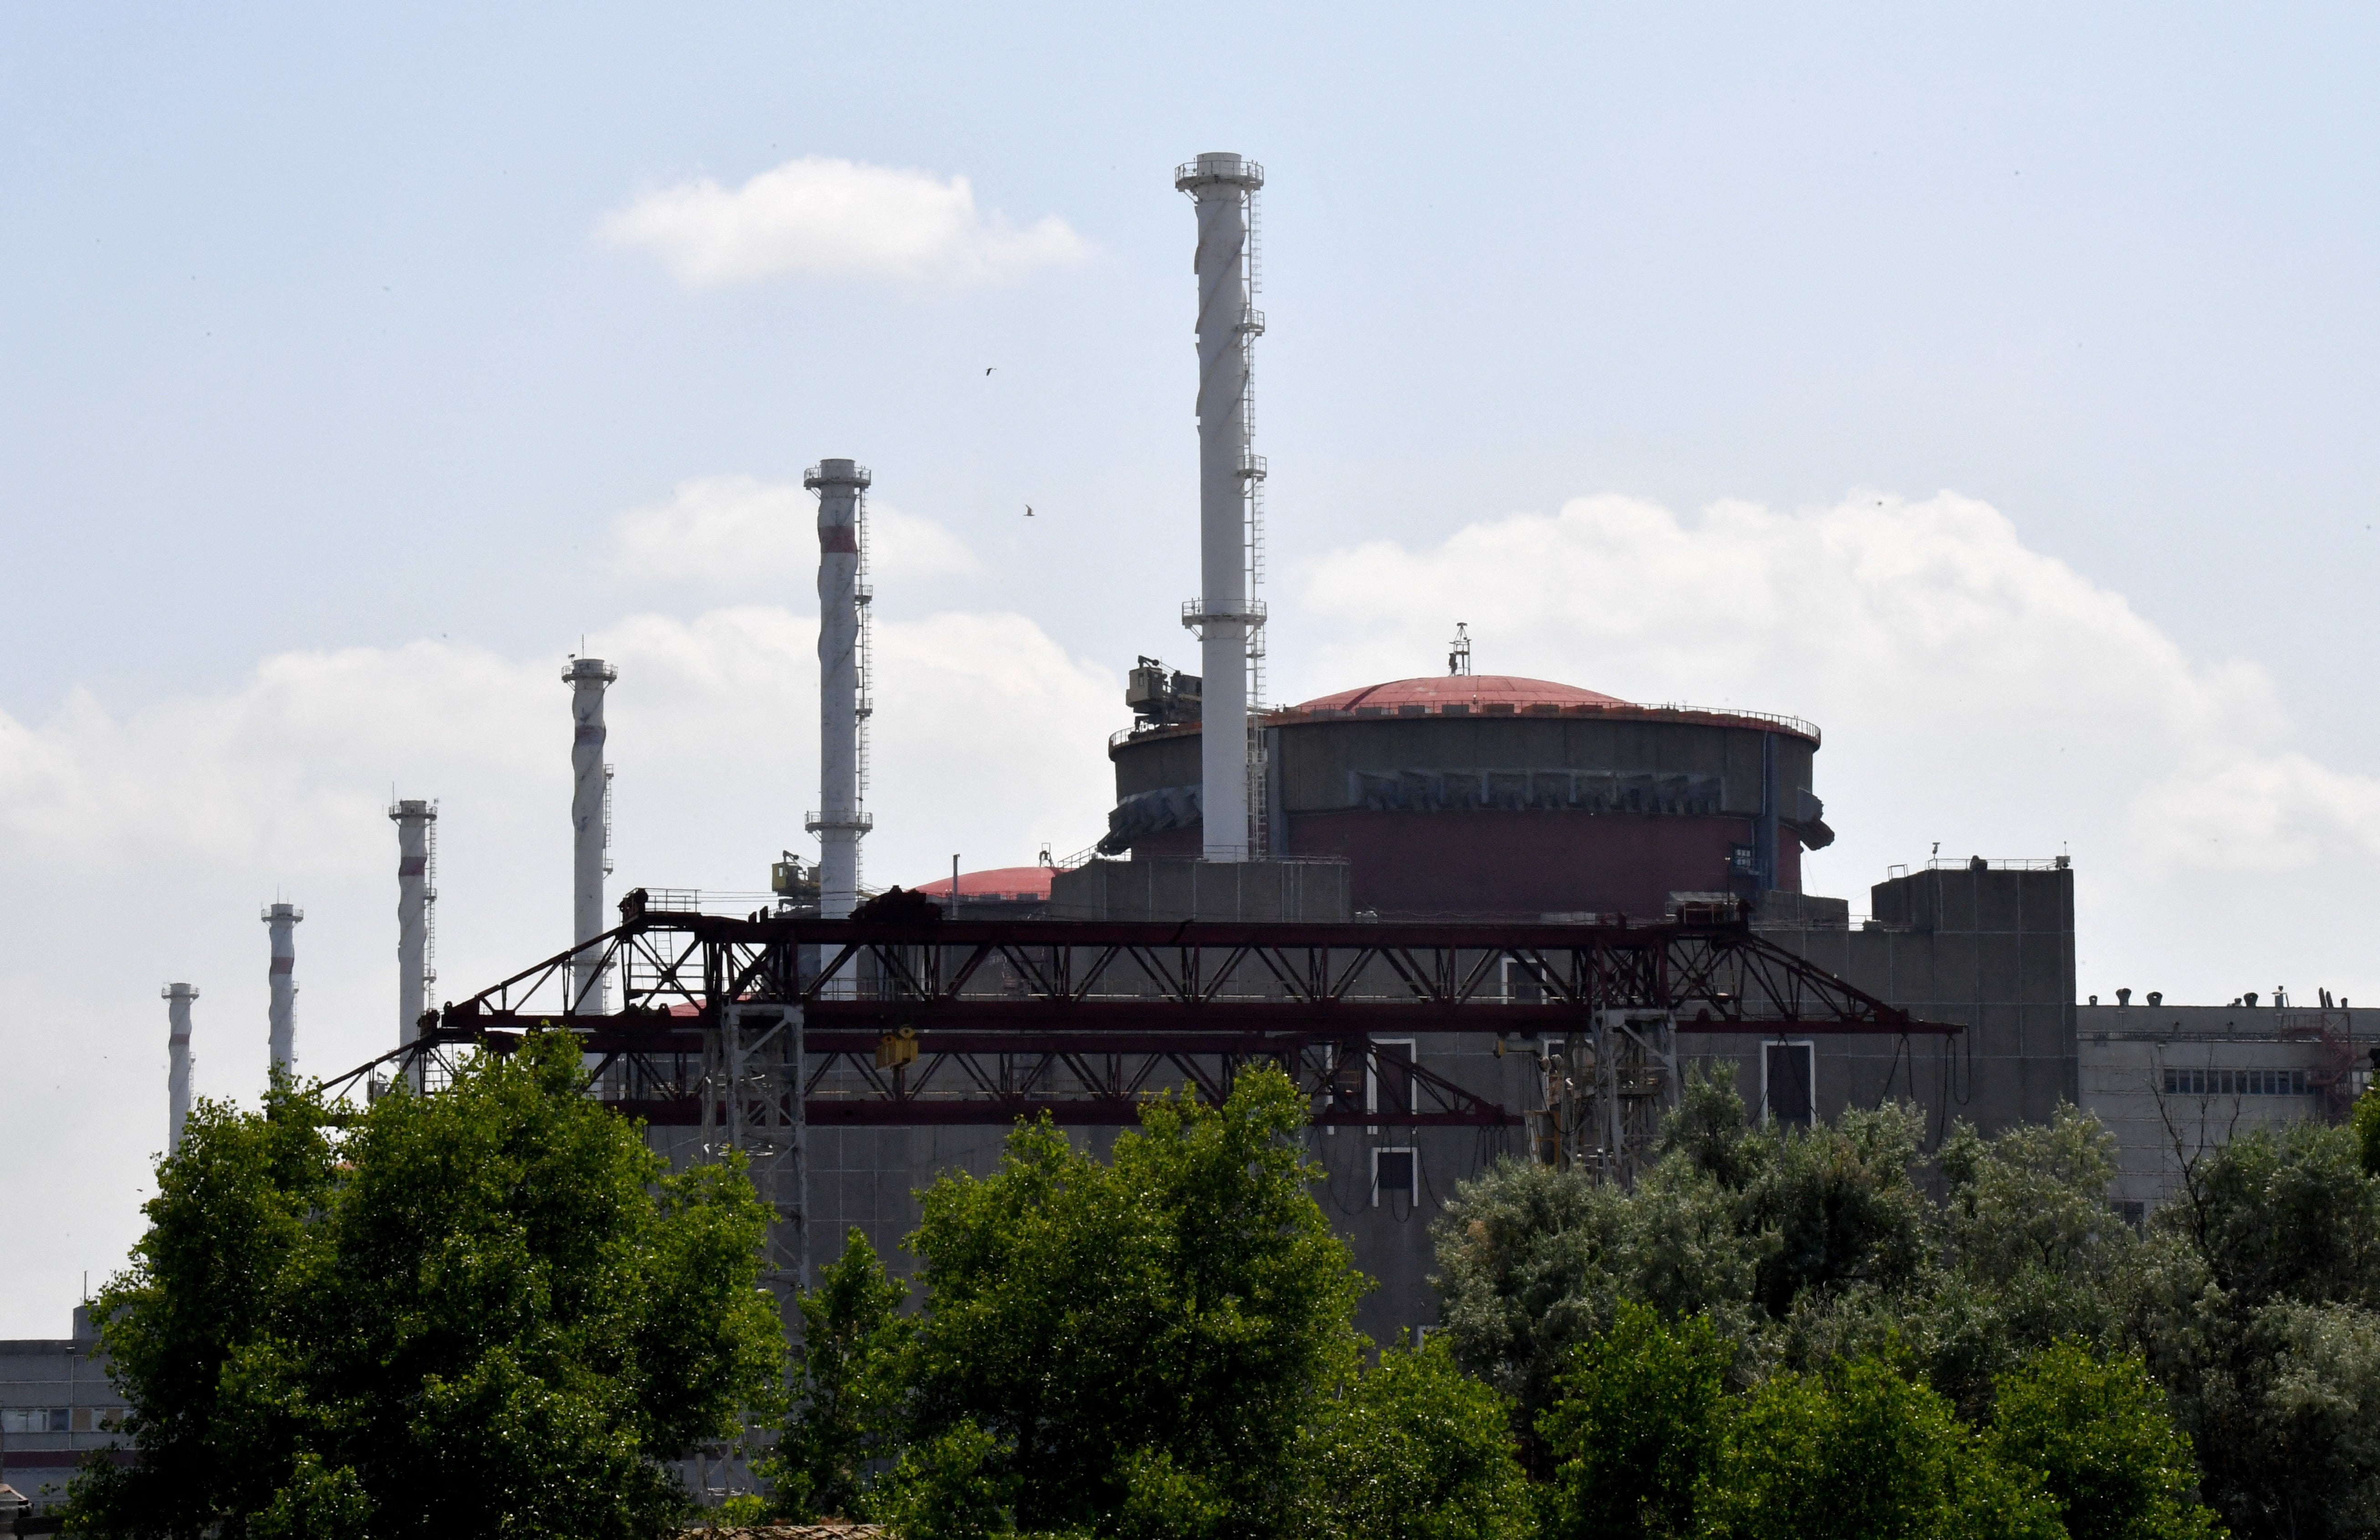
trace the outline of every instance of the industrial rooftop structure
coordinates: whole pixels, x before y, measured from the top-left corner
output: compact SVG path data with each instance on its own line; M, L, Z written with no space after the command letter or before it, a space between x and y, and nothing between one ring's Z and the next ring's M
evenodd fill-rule
M1255 718L1268 850L1278 858L1340 858L1350 862L1353 908L1383 916L1499 917L1615 914L1660 916L1676 894L1732 895L1749 903L1768 890L1800 891L1801 853L1832 842L1812 783L1818 730L1796 719L1745 712L1634 705L1599 693L1535 679L1458 674L1402 680L1338 693ZM1110 740L1118 796L1101 854L1184 857L1199 854L1203 723L1149 721Z

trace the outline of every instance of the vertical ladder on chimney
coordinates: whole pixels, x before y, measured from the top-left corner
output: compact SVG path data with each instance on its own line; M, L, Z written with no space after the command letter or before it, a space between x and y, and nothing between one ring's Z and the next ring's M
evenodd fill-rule
M854 596L856 612L856 796L854 816L864 819L865 800L870 784L870 719L872 715L872 588L869 579L869 540L868 537L868 492L863 486L856 496L855 530L857 552ZM864 842L854 842L854 886L859 888L864 868Z
M1253 342L1265 329L1264 314L1253 305L1262 287L1260 189L1251 188L1246 194L1246 267L1248 301L1242 325L1246 369L1241 397L1243 444L1240 476L1246 501L1246 578L1251 607L1266 573L1265 484L1269 468L1265 457L1252 452L1255 440ZM1268 758L1261 722L1266 693L1267 624L1254 624L1245 627L1247 661L1247 851L1250 859L1263 859L1269 855Z
M434 1009L435 957L437 890L436 885L438 838L437 802L431 804L432 818L427 822L423 915L424 942L422 960L422 999L426 1009Z

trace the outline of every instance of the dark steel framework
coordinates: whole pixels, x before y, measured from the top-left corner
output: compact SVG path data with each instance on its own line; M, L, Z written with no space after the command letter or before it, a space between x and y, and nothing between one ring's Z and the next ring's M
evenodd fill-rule
M1529 1109L1507 1109L1406 1058L1383 1056L1375 1037L1445 1033L1561 1040L1591 1030L1599 1011L1661 1011L1685 1034L1949 1034L1959 1027L1915 1020L1727 918L1652 925L1127 923L1014 920L742 918L657 908L639 890L622 903L624 923L586 948L555 955L424 1020L418 1041L348 1073L332 1089L418 1072L419 1085L439 1085L469 1050L509 1051L525 1031L565 1029L580 1037L602 1099L659 1125L714 1126L722 1093L756 1121L827 1127L1001 1124L1046 1112L1063 1124L1130 1125L1146 1096L1172 1087L1219 1100L1245 1066L1278 1063L1311 1094L1318 1123L1432 1127L1517 1127ZM799 1008L798 1068L771 1081L774 1106L742 1108L743 1092L722 1092L720 1023L727 1007L740 1018L758 1007ZM619 1012L585 1013L604 976L616 981ZM569 961L590 952L601 959L570 999Z

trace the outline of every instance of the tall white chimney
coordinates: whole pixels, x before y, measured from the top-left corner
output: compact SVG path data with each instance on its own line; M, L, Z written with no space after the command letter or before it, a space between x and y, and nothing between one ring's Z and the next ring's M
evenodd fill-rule
M418 1037L420 1018L430 1007L430 988L435 978L431 949L431 906L435 901L433 864L437 804L423 799L404 799L391 806L388 817L396 824L399 845L398 961L398 1046L410 1045Z
M820 494L817 524L820 552L818 585L820 611L820 806L806 818L805 828L820 838L820 914L827 918L847 917L858 903L858 841L873 823L861 807L862 722L869 708L864 693L865 606L870 597L861 581L861 520L870 472L848 459L824 459L805 474L804 486Z
M169 1133L166 1149L169 1156L178 1151L190 1104L191 1034L190 1005L200 993L191 984L176 982L164 985L160 995L168 1001L169 1027Z
M603 910L605 877L607 871L609 771L604 758L607 736L604 716L605 691L617 676L616 670L599 659L575 658L561 677L572 688L574 785L571 814L573 832L572 942L581 947L608 929ZM588 948L573 958L566 987L566 1008L574 1013L608 1013L607 982L598 949Z
M1201 596L1184 606L1184 623L1200 635L1202 665L1202 806L1204 855L1210 860L1243 860L1259 852L1250 821L1249 664L1265 610L1249 597L1250 552L1248 510L1252 484L1263 475L1263 463L1250 453L1252 342L1264 322L1251 304L1250 214L1263 168L1232 153L1210 152L1177 168L1176 186L1195 200L1197 225L1195 266L1200 297L1196 326L1199 387Z
M271 949L269 1020L271 1064L275 1069L295 1074L295 1003L298 988L294 976L294 927L305 918L302 912L290 903L276 902L263 910L260 917L268 925Z

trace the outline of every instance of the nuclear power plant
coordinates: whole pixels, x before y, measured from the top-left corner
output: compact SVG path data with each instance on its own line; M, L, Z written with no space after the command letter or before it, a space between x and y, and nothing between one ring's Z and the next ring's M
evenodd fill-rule
M864 874L863 838L898 806L868 806L870 469L853 456L820 456L802 481L817 496L820 766L804 823L819 846L777 860L770 903L709 901L642 873L613 898L605 696L637 685L602 659L570 659L570 933L512 976L433 1005L437 802L396 800L398 1000L387 1052L329 1079L333 1091L378 1096L436 1090L470 1054L508 1051L532 1029L578 1034L597 1097L646 1122L651 1143L681 1164L740 1148L773 1214L766 1278L789 1292L858 1225L891 1259L938 1174L990 1169L1017 1119L1047 1116L1088 1140L1108 1140L1159 1093L1220 1098L1250 1065L1279 1065L1309 1095L1318 1197L1376 1280L1361 1323L1377 1335L1435 1324L1430 1225L1460 1183L1505 1156L1633 1181L1694 1067L1728 1061L1759 1117L1795 1125L1890 1099L1916 1104L1937 1139L1960 1120L1992 1133L2077 1103L2106 1115L2124 1148L2120 1211L2135 1221L2168 1194L2184 1144L2254 1121L2344 1115L2379 1023L2324 993L2317 1007L2248 993L2228 1006L2077 1002L2074 875L2066 858L1961 857L1882 872L1859 902L1805 891L1803 860L1860 812L1823 802L1821 727L1787 713L1623 699L1575 683L1474 673L1469 627L1455 624L1442 674L1359 682L1290 706L1266 700L1265 481L1253 409L1264 168L1235 153L1202 153L1173 173L1192 209L1198 573L1178 612L1148 616L1110 740L1049 746L1050 755L1107 755L1114 800L1081 811L1087 849L963 872ZM273 903L269 1062L296 1068L295 904ZM168 985L174 1140L187 1113L193 985ZM1197 637L1195 674L1142 651L1180 624Z
M1178 622L1198 638L1196 673L1135 651L1112 736L1047 751L1108 757L1113 802L1081 809L1087 849L870 886L860 855L879 810L868 807L870 469L850 457L820 457L802 480L817 497L820 765L805 826L819 848L774 861L770 901L674 890L652 872L613 901L607 692L637 685L603 659L569 659L569 928L552 954L436 1005L437 801L395 798L397 989L388 1050L324 1081L334 1096L434 1093L474 1054L510 1052L532 1030L576 1034L595 1097L643 1122L649 1142L679 1167L739 1150L771 1214L761 1278L785 1305L855 1225L898 1267L922 1189L949 1170L988 1171L1019 1119L1044 1118L1103 1145L1161 1093L1220 1100L1251 1065L1278 1065L1307 1094L1317 1197L1372 1279L1358 1322L1377 1338L1437 1324L1431 1225L1462 1182L1505 1157L1633 1182L1694 1068L1727 1063L1757 1117L1790 1127L1888 1101L1915 1105L1936 1142L1961 1122L1994 1134L2077 1104L2105 1120L2121 1153L2114 1216L2135 1226L2177 1191L2183 1164L2249 1125L2344 1116L2365 1085L2380 1020L2322 989L2306 1004L2279 989L2186 1005L2151 990L2077 1002L2075 876L2065 857L1937 859L1881 873L1860 903L1805 891L1803 859L1860 814L1821 799L1821 728L1790 714L1622 699L1578 683L1474 673L1469 627L1454 621L1443 673L1344 685L1292 706L1266 700L1265 483L1252 409L1263 168L1233 153L1205 153L1174 171L1195 211L1197 590L1132 641L1147 647ZM3 1343L1 1474L51 1495L121 1411L81 1309L71 1339ZM270 1003L261 1034L269 1071L299 1074L296 903L264 907ZM169 1152L189 1116L196 984L167 983ZM742 1488L737 1449L698 1450L686 1473L696 1489ZM257 1039L213 1020L210 1045Z

